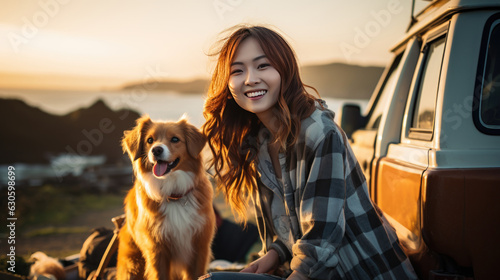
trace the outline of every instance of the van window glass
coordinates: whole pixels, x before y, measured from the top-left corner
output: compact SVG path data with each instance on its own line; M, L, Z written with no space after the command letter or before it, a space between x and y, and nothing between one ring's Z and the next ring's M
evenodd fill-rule
M427 131L432 132L434 121L436 100L443 57L445 45L445 38L443 37L427 44L426 48L424 52L425 58L424 67L421 73L417 91L417 99L415 104L411 127L420 131L423 132Z
M386 108L391 94L395 89L396 84L398 75L397 74L400 70L400 64L403 53L400 53L395 59L387 75L381 90L376 104L370 116L370 118L367 124L367 129L377 129L380 123L381 118L382 114Z
M500 21L496 21L496 26L493 27L489 37L489 43L487 49L483 79L481 96L480 97L480 118L481 122L485 127L493 129L500 129Z
M482 39L475 85L473 94L472 115L475 126L481 132L492 135L500 135L500 12L488 19L483 30L483 34Z

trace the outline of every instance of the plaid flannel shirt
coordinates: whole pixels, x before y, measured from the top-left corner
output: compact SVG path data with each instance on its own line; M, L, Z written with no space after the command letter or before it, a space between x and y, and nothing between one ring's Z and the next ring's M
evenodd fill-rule
M256 209L257 222L263 245L263 253L273 248L278 252L281 262L290 262L290 269L299 271L312 279L418 279L408 259L400 247L396 234L384 218L379 215L369 197L365 178L343 132L333 121L334 113L326 109L322 110L317 108L311 116L302 121L300 136L293 149L280 153L279 157L282 173L282 179L276 179L267 148L269 133L264 127L259 135L259 152L257 161L258 179L258 191L253 198Z

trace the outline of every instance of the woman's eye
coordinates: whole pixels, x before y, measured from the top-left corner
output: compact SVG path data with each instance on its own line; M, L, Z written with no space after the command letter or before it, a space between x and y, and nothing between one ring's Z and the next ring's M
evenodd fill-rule
M231 75L236 74L242 73L243 71L239 69L235 69L230 72Z
M180 141L180 139L176 137L172 137L171 140L172 143L176 143Z
M147 143L152 144L154 141L155 140L151 137L147 139Z
M265 64L260 64L258 67L258 69L261 69L266 68L272 65L268 64L269 63L263 63Z

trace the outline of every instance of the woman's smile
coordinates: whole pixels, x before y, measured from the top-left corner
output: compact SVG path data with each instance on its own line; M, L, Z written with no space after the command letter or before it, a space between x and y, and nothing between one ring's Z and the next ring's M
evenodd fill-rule
M245 95L249 98L253 100L257 100L263 97L267 92L267 90L258 90L254 91L249 91L245 92Z

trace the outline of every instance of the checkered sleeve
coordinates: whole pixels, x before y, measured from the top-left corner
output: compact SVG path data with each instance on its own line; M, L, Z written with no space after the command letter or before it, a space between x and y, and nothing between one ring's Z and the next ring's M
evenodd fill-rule
M299 217L302 236L295 244L292 249L293 257L291 263L291 269L296 270L312 278L319 278L338 265L339 261L337 251L341 245L345 231L346 225L344 207L346 196L345 168L344 163L346 151L340 131L334 129L324 133L324 138L319 140L311 155L305 156L306 170L308 170L307 180L300 193L300 200Z

